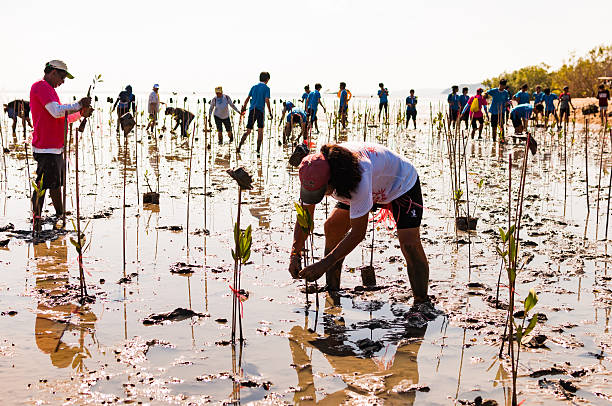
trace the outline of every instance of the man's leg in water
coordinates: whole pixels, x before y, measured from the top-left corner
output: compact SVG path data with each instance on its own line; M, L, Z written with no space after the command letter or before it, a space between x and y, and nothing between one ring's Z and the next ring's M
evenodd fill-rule
M256 151L259 155L263 139L263 135L264 129L262 128L258 128L257 147Z
M407 262L407 267L408 275L414 298L414 304L428 301L429 266L428 261L421 243L420 233L419 228L409 228L397 230L402 252Z
M340 242L344 237L350 228L350 223L349 210L337 208L334 208L329 217L324 224L325 244L325 255L331 252ZM340 290L340 277L343 260L340 260L329 269L326 273L326 284L329 291Z

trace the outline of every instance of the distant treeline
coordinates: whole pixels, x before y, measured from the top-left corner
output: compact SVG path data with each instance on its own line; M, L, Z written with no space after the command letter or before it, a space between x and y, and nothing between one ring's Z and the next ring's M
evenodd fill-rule
M527 84L532 92L537 84L543 88L549 87L556 92L560 92L565 85L569 86L573 97L594 97L599 83L597 77L612 76L612 45L606 46L602 45L592 49L584 56L577 58L573 56L557 70L551 71L549 65L543 63L539 65L529 66L482 81L486 87L496 87L500 78L506 78L511 91L518 91L523 84Z

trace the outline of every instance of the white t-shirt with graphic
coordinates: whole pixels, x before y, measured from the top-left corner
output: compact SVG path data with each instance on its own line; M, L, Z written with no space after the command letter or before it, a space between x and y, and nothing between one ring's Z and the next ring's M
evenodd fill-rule
M350 219L362 217L367 214L375 203L384 204L389 203L410 190L416 183L418 174L414 166L405 158L381 145L363 142L346 142L339 145L358 155L360 165L362 169L361 180L356 189L352 191L350 199L332 194L333 198L343 203L350 205Z

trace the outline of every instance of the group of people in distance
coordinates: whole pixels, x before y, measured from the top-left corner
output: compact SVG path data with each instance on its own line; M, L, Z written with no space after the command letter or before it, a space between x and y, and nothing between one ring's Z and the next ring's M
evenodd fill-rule
M500 79L498 87L485 91L481 88L477 88L476 95L470 97L468 88L464 87L460 96L458 92L459 86L452 86L451 91L447 98L449 119L449 128L464 122L466 131L470 120L472 128L471 138L474 138L477 128L481 139L485 113L490 122L493 141L497 140L497 132L500 131L500 142L505 142L504 135L504 126L507 115L511 119L516 134L520 134L527 129L528 119L534 119L537 125L541 116L544 120L544 127L548 125L549 116L553 116L558 129L561 129L562 121L566 126L569 122L570 108L575 111L568 85L563 87L563 91L558 95L552 92L550 88L546 88L542 91L541 85L536 86L535 92L531 95L527 84L522 85L520 91L510 97L506 79ZM597 96L601 121L602 125L607 126L607 109L610 98L609 90L602 83L598 88ZM490 106L487 100L491 96ZM533 97L534 104L530 105Z
M384 146L363 141L324 144L318 152L308 154L299 162L300 200L312 217L316 206L328 195L338 201L324 225L325 249L323 258L302 269L302 259L306 234L296 221L287 269L292 277L314 281L326 274L327 291L339 290L343 259L364 240L368 225L369 213L380 209L388 210L395 223L400 248L407 265L407 274L414 299L416 317L427 317L420 310L422 306L430 306L428 292L429 264L421 242L420 231L424 204L418 171L406 158ZM37 163L36 182L42 192L33 191L32 208L35 229L40 227L40 218L45 193L48 188L58 219L64 210L60 188L63 184L65 167L64 134L67 123L92 115L91 99L87 96L72 104L61 104L55 90L67 78L73 78L64 62L56 60L45 63L43 79L32 85L30 95L33 126L32 152ZM498 87L488 90L478 89L476 95L469 97L465 88L460 96L456 85L448 97L451 125L459 126L462 120L467 125L466 112L472 121L472 138L477 126L482 132L483 112L490 116L494 141L498 124L502 129L507 112L518 132L522 131L534 109L526 85L511 98L505 80L501 80ZM224 126L229 138L233 140L229 107L243 116L249 106L246 130L238 145L238 151L256 124L258 128L257 153L261 149L266 107L271 117L269 73L263 72L259 75L260 82L252 87L240 111L221 87L215 88L215 98L210 102L209 116L214 115L220 143ZM300 109L288 102L284 103L283 116L287 115L288 128L300 123L303 133L310 124L316 125L316 115L319 104L325 111L320 94L321 85L317 83L313 93L307 88L302 100L306 109ZM545 117L556 110L553 101L558 98L561 116L567 120L572 102L567 89L558 97L547 89L542 93L538 87L534 95L536 111L543 110ZM113 106L120 115L137 109L131 87L127 86ZM154 129L161 104L158 85L154 85L148 101L150 121L147 130ZM167 107L165 113L173 116L181 127L181 135L185 135L194 115L184 109ZM338 92L340 121L346 129L348 105L351 96L343 81ZM412 89L406 100L407 122L411 117L416 124L416 97ZM381 82L379 93L379 117L383 110L388 117L388 91ZM600 89L602 112L606 112L610 92ZM11 107L14 115L26 111L25 105ZM512 99L518 104L510 108ZM490 105L486 99L487 95L491 97Z

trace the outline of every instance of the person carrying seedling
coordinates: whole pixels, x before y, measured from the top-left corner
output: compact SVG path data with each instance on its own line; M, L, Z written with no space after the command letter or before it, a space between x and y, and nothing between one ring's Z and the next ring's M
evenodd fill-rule
M557 95L555 93L551 93L551 89L547 87L544 91L545 116L545 127L547 127L549 115L552 113L555 119L555 122L560 129L560 123L559 118L556 111L556 107L554 101L558 99Z
M252 87L249 92L248 96L245 100L241 110L242 114L246 111L246 107L250 100L249 112L246 131L243 135L237 148L237 152L240 152L241 147L252 130L255 122L257 122L258 130L258 134L256 151L259 156L260 153L261 145L263 141L264 118L264 109L266 104L271 120L273 116L269 101L270 97L270 88L266 85L270 79L270 74L267 72L261 72L259 78L260 82Z
M500 142L505 143L504 134L504 127L506 116L506 107L507 103L510 99L508 90L507 89L507 79L500 79L498 88L492 88L487 91L487 95L491 96L491 102L489 110L493 142L496 142L498 127L500 131Z
M414 128L416 130L417 126L416 120L417 112L416 106L418 101L415 95L415 90L411 89L410 94L406 99L406 127L407 129L411 118L413 120Z
M570 106L575 112L575 108L573 105L571 99L571 95L569 91L569 86L565 86L562 93L559 96L559 103L560 121L564 121L565 125L567 126L569 122Z
M364 239L368 225L368 216L373 209L384 208L391 212L396 223L399 242L408 266L408 276L412 290L415 304L429 302L428 292L429 270L428 261L422 246L419 230L423 212L423 203L418 173L414 166L404 157L381 145L363 142L348 142L339 144L325 144L318 153L307 155L299 165L300 200L313 219L315 207L327 195L339 201L324 224L325 240L325 257L301 270L301 254L304 249L305 234L297 221L295 225L289 268L292 277L315 281L326 273L327 291L340 290L340 278L343 259Z
M308 108L307 107L307 101L309 96L311 92L308 84L305 86L304 87L304 92L301 98L301 100L304 105L304 109Z
M515 131L515 135L519 135L523 133L523 131L527 131L528 120L529 120L534 109L534 107L529 103L520 104L516 106L511 110L510 114L510 118L514 127Z
M530 95L528 91L528 86L527 84L523 84L520 91L515 94L512 99L513 100L517 102L517 105L526 104L526 103L530 103Z
M214 111L214 119L218 134L218 143L220 146L223 142L222 130L224 125L226 130L230 144L233 140L232 124L229 115L229 107L230 107L239 114L242 114L238 108L235 105L232 100L228 95L224 94L221 86L217 86L215 90L216 97L213 98L210 103L209 114L209 121Z
M43 79L33 84L30 91L30 102L34 126L32 144L33 156L37 163L36 176L36 185L32 197L33 227L36 232L41 230L41 213L44 202L46 190L48 190L56 213L56 218L60 218L64 212L61 190L65 165L63 156L65 116L68 112L68 122L73 122L82 117L89 117L93 110L90 106L92 98L84 97L78 102L71 104L61 104L55 89L64 83L65 78L73 79L65 63L59 60L53 60L45 64Z
M172 115L177 122L172 131L173 133L180 124L181 131L181 137L188 137L188 129L191 123L195 117L194 114L184 109L178 108L168 107L165 111L165 115Z
M146 129L146 131L153 130L157 123L157 119L160 109L160 104L164 104L160 101L159 94L159 85L154 83L152 91L149 96L148 103L149 122Z
M460 94L458 98L459 103L459 107L461 111L460 116L460 123L461 121L465 122L465 127L466 131L468 129L469 113L467 112L463 113L464 107L467 106L468 101L470 98L469 94L468 96L468 91L469 91L468 87L463 87L461 96Z
M25 119L28 125L32 128L32 123L30 120L30 102L23 100L14 100L2 106L4 107L4 112L8 114L9 118L11 118L13 122L12 125L12 134L15 135L16 133L17 119Z
M307 126L308 120L307 113L302 109L294 107L289 111L283 133L283 143L287 143L290 139L292 128L295 125L299 125L301 129L300 134L303 138L305 142L307 138Z
M340 82L339 87L340 89L338 93L338 96L340 100L339 107L339 113L342 129L345 130L347 126L348 122L348 103L351 97L349 92L346 88L346 82Z
M318 106L320 105L323 109L324 113L326 113L326 109L321 100L320 90L323 86L319 83L316 83L314 92L311 92L308 96L306 108L307 114L309 118L309 122L311 126L314 124L317 134L319 133L317 115Z
M117 125L116 132L119 133L120 127L120 118L125 114L129 112L131 107L134 116L136 116L136 112L135 97L132 91L131 85L126 85L125 90L120 92L113 106L112 110L117 109Z
M483 95L483 88L478 88L475 96L473 96L469 99L461 112L462 116L468 114L471 120L471 124L472 128L471 136L472 140L474 138L477 127L478 126L479 135L478 139L482 138L482 133L484 122L482 110L483 106L486 114L489 119L487 108L487 103L486 99Z
M449 129L451 125L454 127L458 118L459 112L459 95L457 94L458 90L458 85L453 85L451 89L451 93L447 96L447 102L449 106Z
M379 106L378 121L380 121L381 113L384 108L385 114L385 122L389 121L388 120L388 97L389 93L387 88L385 88L383 83L379 83L379 88L380 88L377 93L377 94L379 98Z
M597 98L598 98L600 118L601 118L601 125L607 128L607 111L610 98L610 93L608 89L606 89L604 84L600 84L598 88Z

